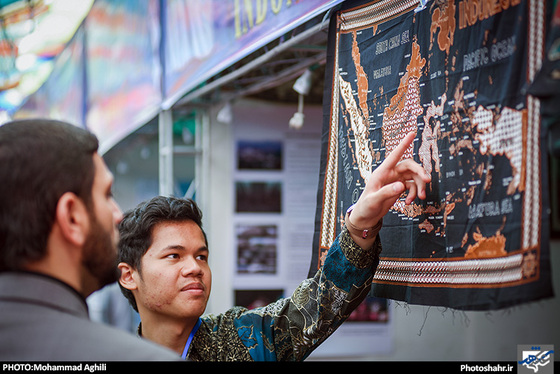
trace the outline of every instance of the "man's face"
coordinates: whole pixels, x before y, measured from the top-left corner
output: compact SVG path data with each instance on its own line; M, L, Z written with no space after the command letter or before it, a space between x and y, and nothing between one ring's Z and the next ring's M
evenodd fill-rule
M96 153L94 155L95 175L92 190L92 196L93 212L90 212L90 225L87 239L84 248L83 263L85 267L90 273L99 283L99 288L118 280L119 272L116 265L117 245L119 238L119 234L117 226L122 219L122 212L112 196L112 189L113 177L100 156Z
M132 277L137 288L134 294L140 312L144 319L147 314L157 315L175 319L198 318L205 311L211 288L211 273L208 262L208 250L204 236L200 228L195 222L188 220L180 222L165 222L157 224L152 230L152 244L141 260L141 271L133 270Z

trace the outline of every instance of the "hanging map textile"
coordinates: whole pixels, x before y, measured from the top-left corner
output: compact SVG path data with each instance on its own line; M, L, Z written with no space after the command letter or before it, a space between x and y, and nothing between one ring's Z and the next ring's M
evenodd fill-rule
M414 157L432 176L427 199L405 206L404 199L397 201L385 218L380 235L383 247L372 290L373 295L415 304L441 306L466 310L498 309L553 296L549 255L547 156L538 100L526 94L527 87L538 70L542 59L549 4L544 1L503 0L499 1L462 0L458 1L371 0L346 2L331 18L325 87L323 143L314 244L310 273L314 273L341 228L346 209L358 199L366 179L408 132L417 130L417 138L404 157Z

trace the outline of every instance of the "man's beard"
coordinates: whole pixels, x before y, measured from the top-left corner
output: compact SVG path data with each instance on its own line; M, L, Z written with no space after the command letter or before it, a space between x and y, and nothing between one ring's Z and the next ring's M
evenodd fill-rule
M111 233L106 231L101 225L95 216L91 213L90 218L91 226L84 247L82 263L85 269L89 271L92 276L97 280L99 289L118 280L120 274L117 267L116 250L116 246L111 237Z

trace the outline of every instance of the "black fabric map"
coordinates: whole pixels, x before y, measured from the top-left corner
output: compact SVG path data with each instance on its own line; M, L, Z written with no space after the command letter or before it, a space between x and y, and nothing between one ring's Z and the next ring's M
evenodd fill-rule
M380 235L383 247L372 290L374 296L420 304L471 310L497 309L552 296L549 251L547 157L541 120L539 100L527 94L527 88L541 65L549 4L544 1L447 1L382 0L378 1L347 1L331 18L325 87L323 143L314 244L310 273L314 273L343 224L346 209L356 201L370 173L410 130L417 130L417 138L404 157L412 157L433 175L426 199L407 206L399 199L385 218Z

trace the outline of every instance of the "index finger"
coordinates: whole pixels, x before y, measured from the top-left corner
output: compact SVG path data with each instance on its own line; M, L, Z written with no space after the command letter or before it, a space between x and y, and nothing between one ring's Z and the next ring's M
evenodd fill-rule
M386 163L386 167L392 168L396 166L400 161L405 152L412 143L416 136L416 132L412 131L407 134L401 141L398 145L385 159L384 164Z

